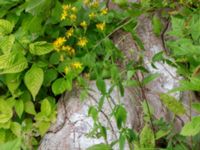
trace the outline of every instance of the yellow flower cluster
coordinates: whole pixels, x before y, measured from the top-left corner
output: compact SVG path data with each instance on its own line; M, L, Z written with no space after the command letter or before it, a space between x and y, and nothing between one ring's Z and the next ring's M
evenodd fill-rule
M84 28L85 30L87 27L88 26L86 21L82 21L80 24L80 26Z
M72 29L71 27L68 31L67 29L66 36L68 38L69 38L73 35L74 31L73 27Z
M104 21L103 23L100 23L96 24L96 28L101 31L104 31L106 25Z
M67 52L68 54L72 56L73 55L75 54L75 49L72 47L68 45L67 46L63 46L62 49L62 50Z
M63 10L61 16L61 20L65 20L67 17L72 21L76 21L77 17L76 12L77 14L77 8L73 6L69 5L71 4L67 4L62 6Z
M70 66L66 66L64 70L65 75L66 74L70 73L70 71L74 70L78 70L83 68L83 64L78 61L71 63Z
M65 37L60 37L56 39L53 43L55 50L59 51L60 49L66 41Z
M80 37L77 43L77 45L81 47L85 47L88 42L87 38L85 37Z
M101 15L106 15L108 12L108 8L105 8L101 10Z

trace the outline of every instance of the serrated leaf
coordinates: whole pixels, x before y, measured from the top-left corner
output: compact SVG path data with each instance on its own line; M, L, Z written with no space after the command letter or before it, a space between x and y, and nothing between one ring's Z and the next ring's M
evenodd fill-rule
M20 119L22 115L24 110L24 104L22 100L20 99L16 101L15 104L15 110L17 114L19 117Z
M49 70L45 71L44 76L44 80L43 85L46 86L50 86L50 85L52 82L53 81L57 78L58 74L56 70L54 69L47 69Z
M54 48L52 44L50 43L45 42L47 41L39 41L41 42L36 42L29 45L30 51L33 55L44 55L50 53Z
M51 105L49 101L47 100L49 99L44 99L41 103L41 113L47 116L49 116L51 113Z
M160 97L161 100L169 110L173 112L174 114L179 115L183 115L185 112L186 111L182 103L175 99L174 97L167 94L161 94Z
M200 103L198 102L194 102L196 103L192 103L192 108L199 112L200 112Z
M24 77L24 81L26 86L31 93L33 97L34 101L35 99L35 98L39 91L42 85L44 77L44 74L42 69L38 67L33 65L30 70L27 71Z
M13 73L17 73L23 71L28 65L27 61L23 54L19 52L10 52L12 53L5 54L0 56L0 74Z
M72 82L70 82L67 80L63 78L60 78L56 80L55 81L52 85L52 90L55 95L57 95L61 94L67 90L71 90L72 86Z
M182 129L180 134L184 136L194 136L200 132L200 116L195 116L197 117L193 117L191 121L186 123Z
M34 115L36 114L35 107L32 101L27 101L26 103L25 101L24 109L26 113Z
M11 50L15 40L15 36L14 35L10 35L8 36L4 36L4 37L0 39L0 48L1 48L3 53L6 54L8 54Z
M17 74L12 73L14 74L6 74L5 77L5 82L9 90L12 94L13 96L15 92L19 86L21 82L20 75L20 73L15 73Z
M140 142L141 148L148 148L148 149L156 147L155 146L155 141L153 132L149 126L149 125L146 124L142 130L141 134L140 135Z
M113 149L109 146L111 145L103 144L97 144L92 146L88 148L86 149L88 150L111 150Z
M3 35L11 33L13 29L13 27L12 23L7 20L3 19L0 19L0 35Z

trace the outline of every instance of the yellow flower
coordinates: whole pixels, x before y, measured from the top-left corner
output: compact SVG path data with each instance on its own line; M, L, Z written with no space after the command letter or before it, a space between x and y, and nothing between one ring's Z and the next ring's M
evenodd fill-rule
M82 69L82 64L79 62L75 62L71 64L72 68L77 69Z
M90 20L91 19L94 19L96 16L97 15L93 12L92 11L89 15Z
M104 23L100 23L96 24L97 29L101 31L103 31L105 28L105 24L106 26L105 21Z
M70 55L74 55L75 53L75 49L73 47L66 45L68 46L64 46L63 45L62 50L65 51Z
M66 32L66 37L68 38L72 36L74 32L74 30L75 29L71 28Z
M66 66L64 70L64 73L67 74L69 73L71 69L67 66Z
M68 15L66 11L63 11L62 15L61 13L61 20L65 20Z
M56 39L53 43L54 47L58 50L64 43L65 41L66 43L66 39L64 37L60 37Z
M87 22L86 21L82 21L80 24L81 27L86 28L87 28Z
M74 14L72 14L69 16L72 21L75 21L77 18L78 17Z
M82 2L86 5L89 5L90 0L85 0Z
M70 5L67 4L65 5L62 6L62 7L64 11L67 11L71 9L71 5L69 4Z
M90 4L91 7L96 8L99 6L99 2L97 1L93 2Z
M72 9L71 7L72 12L76 13L77 12L77 8L73 6Z
M105 8L101 10L101 15L106 15L108 12L108 8Z
M78 46L82 47L87 46L85 45L89 42L88 41L85 37L81 37L80 39L79 37L79 41L77 43Z

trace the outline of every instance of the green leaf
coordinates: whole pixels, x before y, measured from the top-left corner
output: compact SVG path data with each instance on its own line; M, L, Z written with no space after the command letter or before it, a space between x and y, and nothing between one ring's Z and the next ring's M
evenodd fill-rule
M196 103L192 103L192 108L199 112L200 112L200 103L198 102L194 102Z
M52 82L53 81L57 78L58 74L56 70L54 69L47 69L49 70L45 71L44 76L44 80L43 85L46 86L50 86Z
M47 122L43 121L38 124L39 131L42 136L47 132L50 126L50 122Z
M111 150L113 149L109 146L111 145L103 144L97 144L92 146L88 148L86 149L88 150Z
M69 81L63 78L60 78L56 80L55 81L52 85L52 90L55 95L57 95L61 94L67 90L71 90L72 86L72 83Z
M26 59L22 53L20 52L10 52L12 53L5 54L0 56L0 74L12 73L16 73L21 72L26 68L27 68L28 64Z
M183 115L185 112L186 111L182 103L177 100L173 97L167 94L161 94L160 97L161 100L169 110L173 112L174 114L179 115Z
M35 107L32 101L27 101L26 103L25 101L25 105L24 108L26 113L34 115L36 114Z
M128 1L126 0L112 0L113 2L119 5L123 5L127 4Z
M11 128L10 126L12 132L18 137L22 136L21 135L21 125L20 124L16 122L12 122L11 124Z
M3 53L6 54L8 54L11 50L13 46L15 40L15 36L14 35L10 35L8 36L4 36L4 37L0 39L0 48L1 48Z
M20 119L22 115L24 110L24 105L23 100L20 99L16 101L15 104L15 110L16 112Z
M124 150L126 138L124 134L122 133L121 132L119 139L119 144L120 150Z
M153 132L149 126L149 125L146 124L142 130L140 136L140 142L141 148L154 148L155 146L155 141Z
M182 37L183 35L183 30L185 26L185 23L184 19L176 17L171 17L172 29L172 31L170 31L170 34L178 37Z
M160 19L161 18L158 18L155 14L152 19L153 31L156 35L156 36L160 36L162 29L163 25L162 27L162 23Z
M12 25L10 21L9 23L9 21L4 19L0 19L0 35L3 35L11 33L13 29L13 25Z
M17 139L7 142L3 144L0 144L0 149L3 150L20 150L21 144L21 140L22 139L18 138Z
M6 74L5 77L5 82L9 90L12 94L13 96L15 92L18 88L21 82L20 75L20 73L15 73L17 74Z
M104 96L106 93L106 85L104 80L100 78L99 77L96 81L96 85L99 91L101 91L101 92Z
M156 73L155 74L151 74L144 78L142 82L143 85L145 85L149 83L154 80L160 76L160 74Z
M39 41L41 42L36 42L29 45L30 51L33 55L44 55L50 53L54 48L52 44L50 43L45 42L47 41Z
M45 114L43 115L49 116L51 113L51 105L49 101L47 100L49 99L44 99L41 103L41 113Z
M121 128L123 123L125 124L126 122L127 116L127 112L125 108L121 105L119 105L115 107L115 112L114 113L115 119L117 123L117 127L120 129Z
M24 81L26 86L31 93L33 97L34 101L35 99L35 98L39 91L42 85L44 77L44 74L42 69L34 65L33 65L30 70L27 71L24 77Z
M95 122L97 121L98 117L98 111L94 106L90 106L88 111L88 115L92 117Z
M7 122L11 119L13 114L12 109L9 105L8 102L2 99L0 99L0 123L6 123Z
M2 129L0 129L0 144L5 143L6 135L6 130Z
M184 136L194 136L200 132L200 116L195 116L197 117L193 117L191 121L186 123L182 129L180 134Z

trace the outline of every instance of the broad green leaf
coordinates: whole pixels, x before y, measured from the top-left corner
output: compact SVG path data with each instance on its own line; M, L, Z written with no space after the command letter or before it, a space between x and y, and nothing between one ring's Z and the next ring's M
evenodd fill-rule
M0 19L0 35L3 35L11 33L13 29L13 25L12 25L10 21L9 23L9 21L4 19Z
M21 125L20 124L16 122L12 122L11 124L11 128L10 126L12 132L18 137L22 136L21 135Z
M21 144L21 139L19 138L16 139L2 144L0 144L0 149L3 150L20 150L21 148L20 149L22 142Z
M12 94L13 96L15 92L19 86L21 82L20 75L20 73L15 73L17 74L6 74L5 77L5 82L9 90Z
M36 113L34 105L32 101L28 101L24 103L26 104L25 105L24 108L25 112L30 114L35 115Z
M183 18L173 17L171 17L172 27L172 31L170 31L170 34L178 37L182 37L183 35L183 30L185 26L185 22Z
M30 70L27 71L24 77L24 81L26 86L31 93L33 97L34 101L35 99L35 98L39 91L42 85L44 77L44 74L42 69L38 67L33 65Z
M43 85L46 86L50 86L53 81L57 78L58 74L56 70L54 69L48 69L48 70L44 72L44 80Z
M111 145L103 144L97 144L92 146L88 148L86 149L88 150L111 150L113 149L109 146Z
M182 103L175 99L174 97L167 94L161 94L160 97L161 100L167 108L175 114L178 115L183 115L185 112L186 111Z
M67 80L63 78L58 78L60 79L55 80L55 82L53 82L52 86L52 90L55 95L57 95L61 94L67 90L71 90L72 84L72 83Z
M1 48L3 53L6 54L8 54L11 50L13 46L15 40L15 36L13 35L8 35L10 36L5 36L0 39L0 48Z
M153 31L157 36L160 36L162 29L162 23L160 19L161 18L158 18L155 14L152 19Z
M17 114L19 117L20 119L22 115L24 110L24 105L23 100L19 99L20 100L16 100L15 105L15 110Z
M155 146L155 141L153 132L150 126L146 124L142 130L140 134L140 144L141 148L154 148Z
M200 103L198 102L194 102L196 103L192 103L192 108L199 112L200 112Z
M17 73L23 71L26 67L27 69L28 64L26 59L22 53L18 52L10 52L12 53L5 54L0 56L0 74L13 73Z
M12 109L9 105L8 102L2 99L0 99L0 123L6 123L7 122L11 119L13 114Z
M100 78L99 77L96 81L96 85L99 91L101 91L101 92L103 95L106 94L106 85L104 80Z
M195 116L197 117L193 117L191 121L186 123L182 129L180 134L184 136L194 136L200 132L200 116Z
M41 103L41 113L45 114L43 115L49 116L51 113L51 105L49 101L47 100L49 99L44 99Z
M114 113L115 119L117 123L117 127L120 129L121 128L123 123L125 124L126 122L127 116L127 112L125 108L121 105L119 105L115 107L115 112Z
M38 126L39 131L42 136L47 132L50 126L50 122L47 122L43 121L39 123Z
M45 42L47 41L39 41L41 42L36 42L29 45L30 51L33 55L44 55L50 53L54 48L52 44L50 43Z

